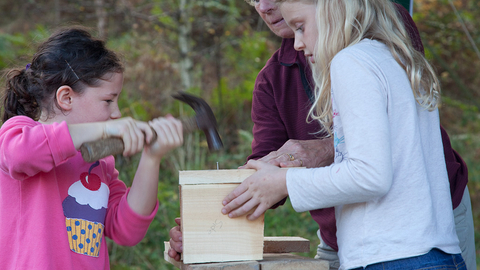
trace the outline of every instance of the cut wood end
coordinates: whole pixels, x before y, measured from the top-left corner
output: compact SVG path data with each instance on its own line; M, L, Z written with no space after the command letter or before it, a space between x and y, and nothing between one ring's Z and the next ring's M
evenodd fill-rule
M284 236L281 237L264 237L264 246L263 253L280 253L303 252L310 252L310 240L300 237L292 236L294 237Z

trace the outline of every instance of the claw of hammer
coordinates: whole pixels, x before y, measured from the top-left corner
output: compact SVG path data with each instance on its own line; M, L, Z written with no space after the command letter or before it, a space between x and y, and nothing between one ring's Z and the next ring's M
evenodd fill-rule
M223 144L217 130L217 122L213 112L211 108L202 98L183 92L178 92L172 95L172 97L187 104L192 107L195 112L195 117L196 127L190 127L193 129L197 128L201 130L205 133L209 150L212 151L219 150L223 148Z

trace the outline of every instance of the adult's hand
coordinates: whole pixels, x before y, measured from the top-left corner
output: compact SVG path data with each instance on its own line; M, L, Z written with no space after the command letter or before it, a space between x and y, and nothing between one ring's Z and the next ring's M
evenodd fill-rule
M175 222L179 225L174 227L170 230L169 234L171 238L169 242L170 242L170 248L168 252L168 255L172 258L177 261L180 261L181 257L181 253L183 252L182 239L182 234L180 226L181 226L181 219L179 218L175 218Z
M273 151L259 160L262 161L267 162L273 165L283 167L304 167L311 168L327 166L333 163L334 159L334 153L333 138L324 138L326 139L304 140L296 140L290 139L280 148L276 151ZM239 167L242 169L246 168L246 165Z
M255 173L247 178L224 199L222 203L225 206L221 209L223 214L227 214L231 218L239 217L248 213L254 209L254 212L246 216L250 220L254 220L261 216L264 212L282 199L286 197L288 194L286 183L286 174L287 170L283 170L278 167L261 161L253 160L249 160L245 168L248 169L256 169Z

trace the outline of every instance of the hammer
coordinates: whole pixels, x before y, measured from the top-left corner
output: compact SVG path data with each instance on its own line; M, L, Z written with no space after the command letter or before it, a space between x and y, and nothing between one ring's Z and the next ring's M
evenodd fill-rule
M195 112L195 117L189 118L181 119L183 130L186 133L192 132L198 129L202 130L205 134L207 139L207 143L210 151L215 151L223 148L223 144L217 130L217 122L212 110L210 107L202 98L182 92L177 93L172 95L172 97L185 103L192 107ZM80 149L84 161L89 162L93 162L110 155L114 155L122 153L124 149L123 139L112 137L95 141L83 143ZM152 128L153 134L152 142L156 140L157 136L156 132Z

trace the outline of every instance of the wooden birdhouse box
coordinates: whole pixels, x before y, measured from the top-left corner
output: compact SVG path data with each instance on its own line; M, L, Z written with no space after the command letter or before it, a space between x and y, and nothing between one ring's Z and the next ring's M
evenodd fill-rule
M232 219L221 213L223 199L245 179L256 171L243 169L245 170L215 170L183 171L179 172L181 220L183 248L182 258L185 264L212 262L243 261L248 260L261 260L263 256L264 226L264 216L252 221L247 220L246 215Z

